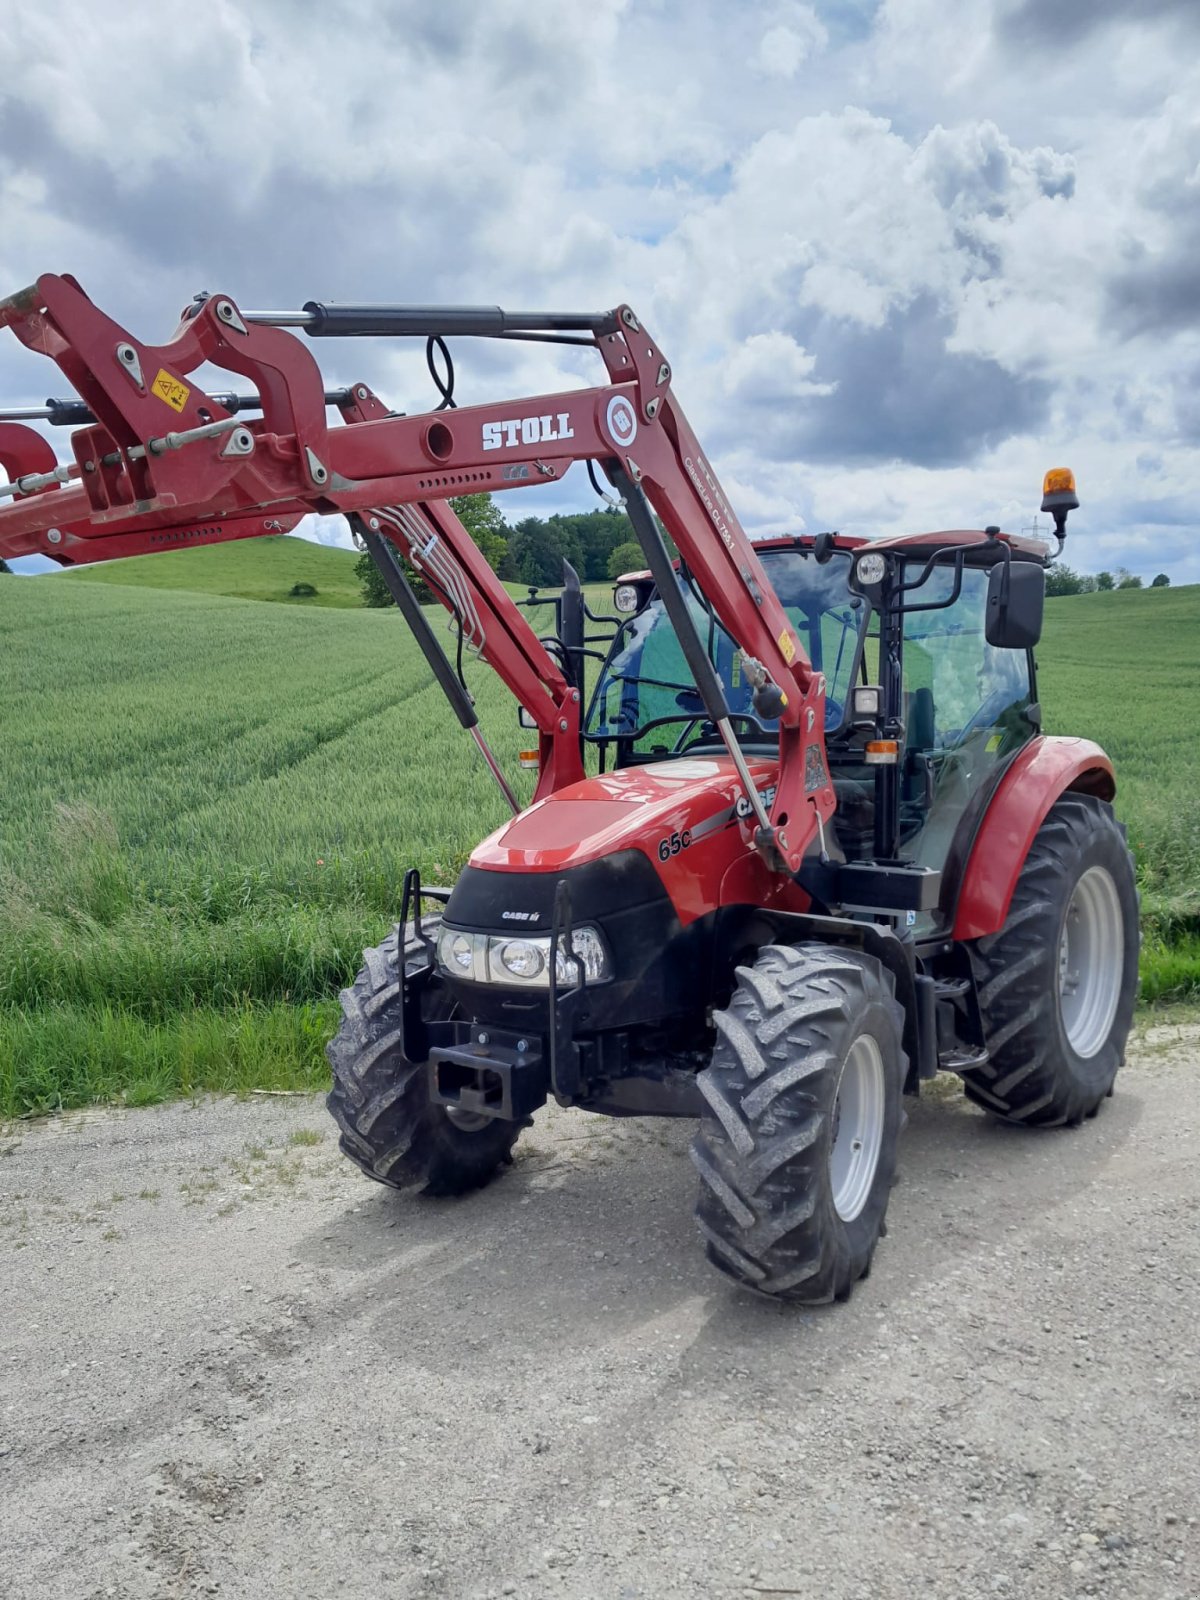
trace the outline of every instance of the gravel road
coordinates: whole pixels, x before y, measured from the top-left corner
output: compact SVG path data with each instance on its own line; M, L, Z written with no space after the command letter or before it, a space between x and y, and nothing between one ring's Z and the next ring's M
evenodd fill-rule
M425 1201L373 1187L341 1160L319 1100L267 1098L76 1115L3 1129L0 1145L3 1349L0 1358L0 1589L8 1600L93 1600L97 1597L544 1597L656 1600L658 1596L1065 1597L1084 1595L1190 1600L1200 1594L1200 1101L1195 1074L1200 1028L1173 1023L1146 1032L1101 1117L1078 1131L1033 1135L991 1124L946 1084L911 1110L888 1237L850 1305L807 1313L759 1302L728 1287L704 1264L693 1235L689 1127L543 1112L497 1185L462 1202Z

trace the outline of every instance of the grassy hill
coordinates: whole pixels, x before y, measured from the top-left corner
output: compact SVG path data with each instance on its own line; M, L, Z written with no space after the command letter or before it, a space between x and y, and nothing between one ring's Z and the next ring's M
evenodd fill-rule
M1097 739L1113 758L1119 784L1118 808L1131 824L1131 843L1139 862L1143 893L1157 912L1200 910L1200 775L1200 585L1171 589L1098 593L1048 601L1043 640L1038 650L1039 690L1049 732L1072 733Z
M398 912L403 871L416 861L430 881L442 881L505 812L478 754L446 709L416 648L395 611L312 609L93 581L81 575L0 579L0 647L6 667L0 752L0 1115L115 1097L137 1104L200 1088L319 1086L325 1075L323 1044L336 1024L336 993ZM469 674L500 759L513 770L522 736L502 685L479 667ZM241 550L172 554L173 571L197 557L241 555ZM320 559L338 553L280 540Z
M395 612L258 604L219 593L163 592L157 576L224 584L251 576L277 596L306 571L321 589L353 556L283 538L157 557L60 577L0 579L0 647L6 667L0 752L0 1115L123 1095L132 1103L205 1088L317 1085L324 1080L323 1043L336 1021L336 992L397 913L403 870L416 863L430 881L445 881L505 811L473 747L449 714ZM1195 733L1200 693L1200 587L1073 597L1049 603L1039 686L1049 731L1087 734L1106 744L1119 770L1118 812L1129 825L1147 913L1142 982L1149 998L1200 994L1200 749ZM525 797L530 777L514 771L522 737L507 692L478 664L467 671L489 739ZM113 583L113 570L146 575L135 585Z
M308 607L360 607L363 594L352 569L357 558L353 552L319 545L295 536L267 536L200 548L111 561L62 574L65 581L178 591L283 603ZM298 582L315 587L316 596L298 597L288 592Z

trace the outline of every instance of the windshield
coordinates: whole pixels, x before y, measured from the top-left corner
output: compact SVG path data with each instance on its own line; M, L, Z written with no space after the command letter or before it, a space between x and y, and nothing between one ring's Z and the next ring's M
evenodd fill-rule
M687 750L716 738L662 601L656 599L624 626L597 685L589 710L587 733L591 739L624 741L629 755L650 757ZM827 677L826 728L831 732L839 726L858 662L860 638L868 607L848 590L850 555L837 551L826 564L818 564L810 552L797 550L759 551L763 567L814 666ZM777 722L755 718L738 648L681 578L681 583L695 627L723 683L736 730L743 740L775 743Z

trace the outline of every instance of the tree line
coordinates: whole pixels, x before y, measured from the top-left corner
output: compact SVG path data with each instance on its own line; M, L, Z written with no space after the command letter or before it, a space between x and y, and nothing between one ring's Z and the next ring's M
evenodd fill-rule
M1139 589L1143 587L1143 579L1124 568L1118 568L1113 573L1106 570L1094 575L1077 572L1065 565L1056 563L1047 570L1046 595L1052 597L1118 590ZM1170 585L1169 574L1159 573L1151 581L1150 588L1163 588Z
M645 558L626 513L613 507L544 518L529 516L511 525L506 521L489 493L458 497L449 502L491 566L504 581L551 588L562 583L562 560L568 560L585 583L604 582L645 566ZM1080 573L1060 563L1047 570L1046 594L1053 597L1094 592L1143 588L1143 579L1124 568L1092 574ZM363 588L365 605L391 605L391 597L368 554L361 556L355 569ZM433 599L423 580L406 562L406 569L420 600ZM1158 573L1150 583L1150 588L1165 588L1171 581L1166 573Z
M489 493L452 498L449 503L500 579L535 586L559 586L563 577L563 559L570 562L583 582L603 582L645 567L645 558L627 515L613 507L582 513L552 516L546 519L530 516L514 524L507 523ZM370 556L364 553L354 565L368 606L386 606L392 604L390 595ZM433 598L423 579L405 562L407 574L422 602Z

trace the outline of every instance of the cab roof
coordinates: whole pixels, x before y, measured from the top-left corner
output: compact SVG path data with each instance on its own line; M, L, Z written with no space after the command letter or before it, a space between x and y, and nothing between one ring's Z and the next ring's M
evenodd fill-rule
M865 536L833 533L834 549L855 551L869 545L873 548L928 555L931 550L944 547L974 548L988 543L989 535L985 530L957 529L898 535L882 539L872 539ZM757 552L811 548L817 535L805 533L793 535L777 535L750 541ZM1041 561L1049 556L1049 547L1044 541L1000 532L998 538L1016 554ZM614 581L618 584L649 581L652 575L647 569L623 574Z

